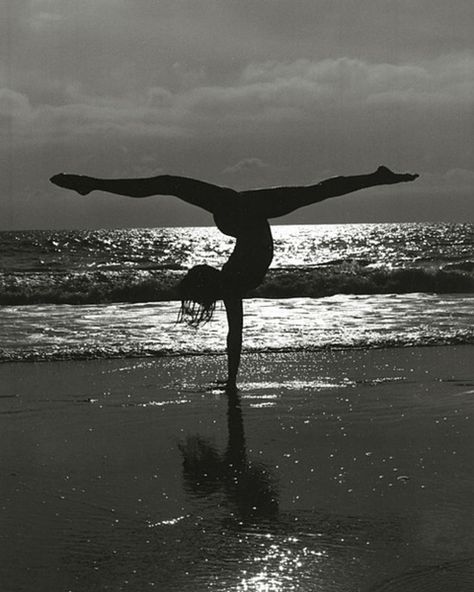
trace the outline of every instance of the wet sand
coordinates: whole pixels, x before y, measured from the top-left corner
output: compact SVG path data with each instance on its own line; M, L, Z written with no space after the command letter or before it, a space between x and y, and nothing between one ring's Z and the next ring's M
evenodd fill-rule
M224 356L0 365L1 529L0 590L11 591L139 591L151 589L163 591L272 591L473 590L474 582L473 496L474 492L474 375L472 346L246 355L243 360L239 398L206 388L224 369Z

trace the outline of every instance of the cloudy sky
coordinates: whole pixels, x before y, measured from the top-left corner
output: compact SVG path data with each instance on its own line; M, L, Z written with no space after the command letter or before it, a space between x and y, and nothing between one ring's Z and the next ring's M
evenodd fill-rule
M50 175L63 171L108 177L146 176L163 173L181 174L240 189L270 185L311 183L333 175L371 172L381 163L401 171L419 172L422 176L415 184L374 189L313 206L290 216L284 222L323 222L437 220L474 221L474 3L470 0L289 0L0 0L0 130L0 225L1 229L149 226L211 223L206 214L168 197L134 200L95 193L84 199L48 184Z

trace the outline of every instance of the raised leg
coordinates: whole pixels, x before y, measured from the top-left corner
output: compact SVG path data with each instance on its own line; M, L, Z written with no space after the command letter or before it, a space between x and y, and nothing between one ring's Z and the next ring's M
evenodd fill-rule
M57 186L73 190L82 195L86 195L95 190L135 198L141 198L158 195L170 195L175 196L191 204L195 205L213 213L222 205L223 200L237 197L238 193L231 189L222 187L201 181L184 177L165 175L149 178L127 179L102 179L79 175L62 173L51 177L50 181Z
M382 165L373 173L363 175L334 177L323 181L315 185L295 187L279 187L241 192L242 196L248 201L248 207L267 218L279 217L290 213L302 207L334 197L340 196L366 188L382 185L414 181L419 175L406 173L402 174L395 173Z

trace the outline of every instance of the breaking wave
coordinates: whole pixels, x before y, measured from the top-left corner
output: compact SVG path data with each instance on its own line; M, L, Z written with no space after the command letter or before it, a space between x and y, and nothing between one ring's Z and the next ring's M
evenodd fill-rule
M317 298L339 294L400 294L416 292L427 293L465 293L474 292L474 272L471 261L456 265L447 265L442 268L400 267L394 268L372 266L365 261L350 260L333 264L310 267L289 267L270 270L263 284L248 295L254 298ZM145 302L178 300L176 286L185 274L184 270L171 269L147 270L143 270L69 272L33 273L5 273L0 276L0 305L24 305L45 303L56 304L96 304L116 302Z

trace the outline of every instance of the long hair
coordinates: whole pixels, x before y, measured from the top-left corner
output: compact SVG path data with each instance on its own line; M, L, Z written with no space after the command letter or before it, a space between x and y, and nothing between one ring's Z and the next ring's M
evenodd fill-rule
M177 321L180 322L185 322L193 327L197 327L211 320L215 309L216 302L221 296L222 291L221 282L221 274L219 270L207 265L199 265L190 269L178 286L178 290L181 300L181 306Z

